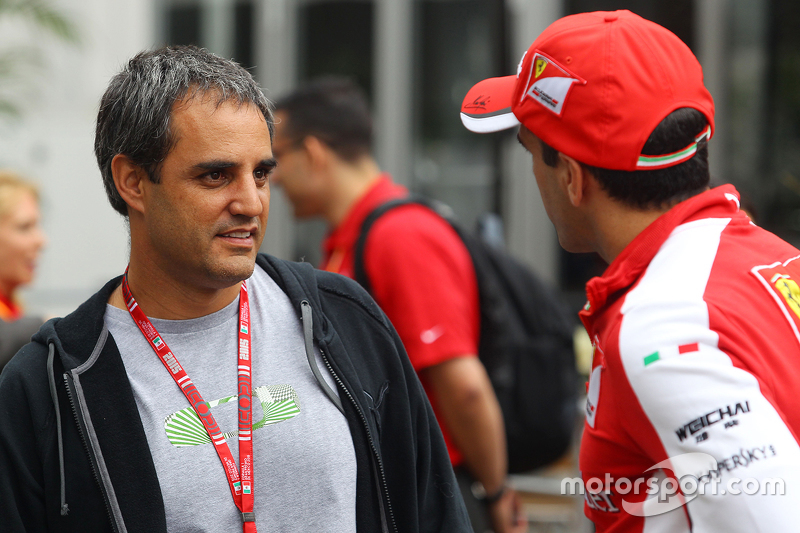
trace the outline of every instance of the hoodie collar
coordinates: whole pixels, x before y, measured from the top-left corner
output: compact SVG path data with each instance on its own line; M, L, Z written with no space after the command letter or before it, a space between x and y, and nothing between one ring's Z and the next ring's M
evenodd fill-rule
M71 313L62 318L51 319L33 336L32 340L46 346L52 342L66 370L71 370L86 362L91 355L92 351L104 328L104 316L107 303L112 293L121 284L121 275L107 282L101 289ZM309 283L313 278L313 267L309 264L299 264L290 270L286 263L264 254L258 254L256 263L269 274L289 297L299 316L300 312L300 302L304 299L308 299L316 312L320 306L316 283ZM314 324L315 336L322 337L324 321L318 319Z
M50 319L31 339L46 346L51 343L55 345L56 350L60 355L65 370L76 368L86 361L90 356L94 347L104 328L104 321L105 307L111 294L121 282L121 276L117 276L106 284L103 288L82 304L73 312L62 318Z

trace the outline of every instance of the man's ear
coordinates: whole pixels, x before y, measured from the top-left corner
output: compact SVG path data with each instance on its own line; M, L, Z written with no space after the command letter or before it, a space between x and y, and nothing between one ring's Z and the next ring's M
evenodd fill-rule
M123 154L117 154L112 160L111 165L111 169L114 182L118 192L129 208L139 212L144 212L144 198L142 182L149 179L145 170L131 161L129 157Z
M592 176L584 166L576 160L562 153L559 153L559 164L562 168L562 177L570 203L574 206L577 207L586 202L588 190Z
M326 170L330 164L332 152L329 146L313 135L309 135L304 138L303 143L305 149L308 155L311 169L315 171Z

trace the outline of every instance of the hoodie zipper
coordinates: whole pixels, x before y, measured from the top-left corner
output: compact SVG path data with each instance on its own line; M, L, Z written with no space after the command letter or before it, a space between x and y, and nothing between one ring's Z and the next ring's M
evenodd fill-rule
M114 532L118 533L119 529L115 520L109 504L107 492L99 476L97 466L97 461L86 438L83 420L75 404L74 398L73 385L68 373L63 374L66 390L70 405L76 424L81 441L90 460L90 464L93 476L102 493L104 503L110 523Z
M356 409L361 419L362 424L365 429L371 449L376 460L379 472L381 485L390 520L391 520L392 531L397 532L397 528L388 491L388 486L383 465L372 435L369 429L367 421L362 411L354 398L333 369L324 351L320 346L320 354L327 368L336 381L340 388L340 390L344 390L347 396Z

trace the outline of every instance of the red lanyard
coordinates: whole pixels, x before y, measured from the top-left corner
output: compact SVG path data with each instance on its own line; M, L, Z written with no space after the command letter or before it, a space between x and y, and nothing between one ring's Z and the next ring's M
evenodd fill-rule
M202 422L215 448L224 468L235 504L242 514L244 533L257 533L253 508L253 468L251 398L250 324L249 305L246 282L241 282L239 313L238 344L238 434L240 464L239 471L225 439L208 406L191 380L167 345L138 305L128 287L127 270L122 282L122 290L126 305L134 321L187 399Z

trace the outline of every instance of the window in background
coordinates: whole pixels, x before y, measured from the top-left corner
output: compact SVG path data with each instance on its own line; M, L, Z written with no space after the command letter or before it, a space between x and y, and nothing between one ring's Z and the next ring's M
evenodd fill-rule
M734 1L732 17L730 68L732 74L731 93L731 112L735 121L732 125L734 136L731 156L740 160L731 167L734 182L748 201L752 203L756 222L795 245L800 247L800 33L797 29L800 18L800 6L794 0L775 0L771 2ZM746 153L747 159L741 160Z
M166 9L166 32L165 41L170 44L183 45L195 45L202 46L201 29L201 24L202 10L199 3L183 3L179 4L169 5Z
M249 70L257 78L256 68L254 55L255 49L254 35L255 35L255 8L253 0L243 1L239 0L233 7L234 11L234 22L232 55L233 59Z
M677 35L685 43L694 50L695 7L693 0L672 0L668 1L660 0L565 0L565 14L571 14L594 11L612 11L622 9L630 10L644 18L662 25Z
M341 75L353 78L370 98L372 93L373 31L373 4L369 1L348 0L350 1L330 1L308 2L300 8L299 17L298 47L299 53L299 76L301 82L325 75Z
M212 3L199 0L172 0L164 4L162 14L163 40L165 44L182 45L195 45L207 48L215 53L232 58L245 67L254 72L255 0L218 0Z
M474 83L488 77L505 75L509 71L507 54L506 9L504 0L422 0L415 3L414 108L414 162L412 190L445 202L453 208L459 220L467 227L473 227L481 214L489 212L501 213L500 198L501 177L500 150L503 135L475 135L464 128L459 117L460 108L465 94Z

